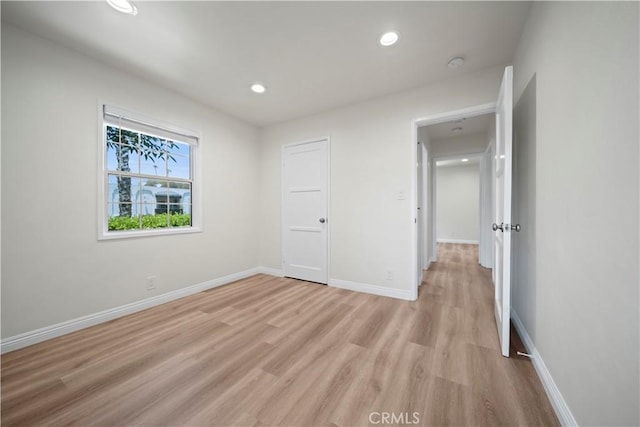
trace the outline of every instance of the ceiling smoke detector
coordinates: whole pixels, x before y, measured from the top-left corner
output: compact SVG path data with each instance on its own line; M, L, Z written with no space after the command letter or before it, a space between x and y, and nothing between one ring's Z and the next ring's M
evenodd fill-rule
M465 60L463 57L458 56L453 58L448 61L447 66L452 69L458 68L464 64Z
M456 127L450 130L453 132L459 132L463 130L463 128L461 127Z

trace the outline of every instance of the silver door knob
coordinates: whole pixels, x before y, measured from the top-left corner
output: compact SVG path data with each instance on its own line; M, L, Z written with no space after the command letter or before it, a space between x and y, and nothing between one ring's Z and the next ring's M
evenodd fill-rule
M325 218L320 218L319 221L321 223L325 223L326 222Z
M511 226L511 230L513 230L517 232L520 232L521 228L520 224L512 224Z
M495 223L493 223L492 226L492 230L495 231L499 230L503 232L504 232L504 223L502 223L499 225Z

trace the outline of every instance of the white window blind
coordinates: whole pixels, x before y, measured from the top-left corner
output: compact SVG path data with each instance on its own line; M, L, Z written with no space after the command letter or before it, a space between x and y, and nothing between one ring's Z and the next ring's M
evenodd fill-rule
M197 145L199 139L195 132L178 128L172 125L160 123L155 120L147 119L136 114L108 105L103 105L103 118L105 123L113 126L134 129L143 133L186 143L193 145Z

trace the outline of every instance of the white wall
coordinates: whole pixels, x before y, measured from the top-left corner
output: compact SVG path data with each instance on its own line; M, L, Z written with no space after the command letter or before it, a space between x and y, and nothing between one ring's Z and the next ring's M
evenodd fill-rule
M442 157L473 153L483 153L489 144L489 135L485 132L481 132L468 135L443 139L431 140L432 154L435 157Z
M412 209L412 172L415 166L412 119L494 101L497 95L503 69L500 67L471 75L451 79L439 84L267 127L262 131L260 186L261 193L260 252L262 266L281 269L280 214L281 187L280 172L280 156L282 144L328 135L331 139L330 228L330 278L379 286L409 292L414 279L412 253L415 243L412 235L414 213ZM386 270L394 270L394 280L386 280ZM404 194L404 200L397 200L400 192Z
M2 338L8 337L258 266L256 201L258 197L258 132L256 128L69 50L2 23ZM201 150L203 175L204 233L97 242L97 202L98 98L167 122L202 131ZM157 275L157 290L145 291L145 276ZM52 191L70 183L74 191Z
M479 201L480 177L478 164L456 166L438 166L436 172L436 203L437 215L436 219L437 229L437 241L442 242L479 243Z
M515 244L521 249L513 255L524 258L517 265L530 263L536 267L518 268L514 277L513 305L579 425L639 425L639 223L639 55L638 2L545 2L533 4L514 62L516 119L516 139L520 141L520 154L516 157L518 189L531 191L535 204L520 196L517 211L525 233L513 239L536 239ZM532 243L531 251L523 250Z

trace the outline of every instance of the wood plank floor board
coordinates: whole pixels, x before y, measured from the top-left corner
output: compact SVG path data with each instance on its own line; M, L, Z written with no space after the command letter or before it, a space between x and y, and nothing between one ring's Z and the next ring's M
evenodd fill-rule
M277 383L270 395L266 396L254 415L259 420L266 425L277 425L299 404L298 400L301 395L312 389L322 376L326 375L327 369L335 358L335 352L331 353L309 353L305 355L303 362L297 365L298 369L293 372L286 372ZM341 346L341 350L344 351L345 346ZM350 343L347 347L351 347Z
M328 306L333 305L340 299L339 295L321 291L320 285L304 283L304 284L292 282L292 286L301 286L305 288L307 292L297 301L291 306L286 309L274 314L268 321L270 325L289 330L295 330L300 324L304 324Z
M374 310L370 313L362 324L356 329L354 327L354 333L350 340L351 343L365 347L371 347L377 341L384 331L389 326L391 318L400 305L394 301L390 300L389 301L381 300Z
M432 377L430 383L427 397L425 400L422 410L418 410L422 425L437 426L470 426L491 425L493 424L484 424L474 412L474 405L473 396L470 388L461 384L455 383L439 377Z
M339 304L328 308L305 325L300 329L299 333L293 334L287 342L282 344L268 363L263 366L263 369L277 376L282 375L301 354L314 346L314 340L320 339L330 332L350 311L353 307L343 304Z
M190 384L182 388L185 392L181 395L173 395L160 401L151 409L134 421L135 424L164 425L185 425L193 415L203 411L209 404L215 404L228 388L232 387L237 381L242 381L249 372L273 349L272 345L260 341L256 345L250 346L242 353L234 356L228 355L227 360L232 361L216 366L209 364L210 372L200 372L198 376L191 379Z
M434 371L435 375L453 382L466 385L470 384L469 371L467 364L468 360L466 356L469 331L465 329L465 313L463 309L455 306L443 306L443 311L435 350L434 365Z
M396 379L389 386L385 388L380 406L387 412L394 412L398 414L411 414L414 412L421 412L415 408L420 408L428 398L428 392L433 374L434 349L416 344L409 343L401 355L393 370L393 374Z
M421 308L416 311L409 340L410 342L426 346L435 347L441 322L442 310L442 305L427 298L427 300L421 304Z
M215 404L209 404L200 411L186 421L185 425L225 426L235 424L237 419L250 416L252 423L258 422L256 418L249 415L250 411L254 411L257 403L263 396L268 395L275 386L278 378L273 375L266 372L258 368L245 376L243 380L238 382L227 390L225 390Z
M125 381L98 393L86 393L81 400L65 411L60 411L45 418L48 425L83 425L87 419L91 419L91 425L110 426L113 414L118 414L118 419L121 424L125 423L127 419L132 419L134 414L144 412L160 400L166 390L172 390L172 386L183 377L186 372L198 363L181 352L171 358L145 371L139 375L133 376Z
M245 307L232 306L228 314L219 318L226 323L233 325L260 316L268 317L270 320L273 316L273 313L281 311L301 300L302 296L309 293L302 287L296 287L288 286L281 292L275 293L271 296L255 300L250 304L243 306Z
M405 351L405 347L411 330L411 315L416 312L405 304L396 314L373 348L369 349L367 361L362 365L351 386L332 416L331 421L340 426L363 425L369 424L369 416L371 411L378 410L383 410L386 393L396 382L402 387L402 382L397 382L397 374L395 370Z
M468 345L466 354L469 360L469 370L472 374L473 379L471 388L477 397L475 416L481 419L483 424L487 424L499 426L519 425L526 424L525 415L515 388L509 377L506 365L514 365L514 360L508 361L504 357L496 357L496 352L479 346Z
M3 355L1 378L1 421L3 426L277 426L321 426L340 427L373 425L370 414L386 412L404 416L395 423L404 426L417 413L420 425L511 425L552 426L559 425L529 359L520 357L504 358L500 355L494 318L491 273L477 265L477 245L439 244L438 260L424 275L417 300L412 302L358 293L288 278L279 278L261 274ZM523 346L514 331L512 355Z
M281 421L282 425L301 426L308 426L325 425L329 423L329 418L352 382L358 367L362 362L365 351L360 347L353 345L341 346L339 351L332 355L331 359L325 370L325 374L319 377L307 391L299 396L292 408Z

